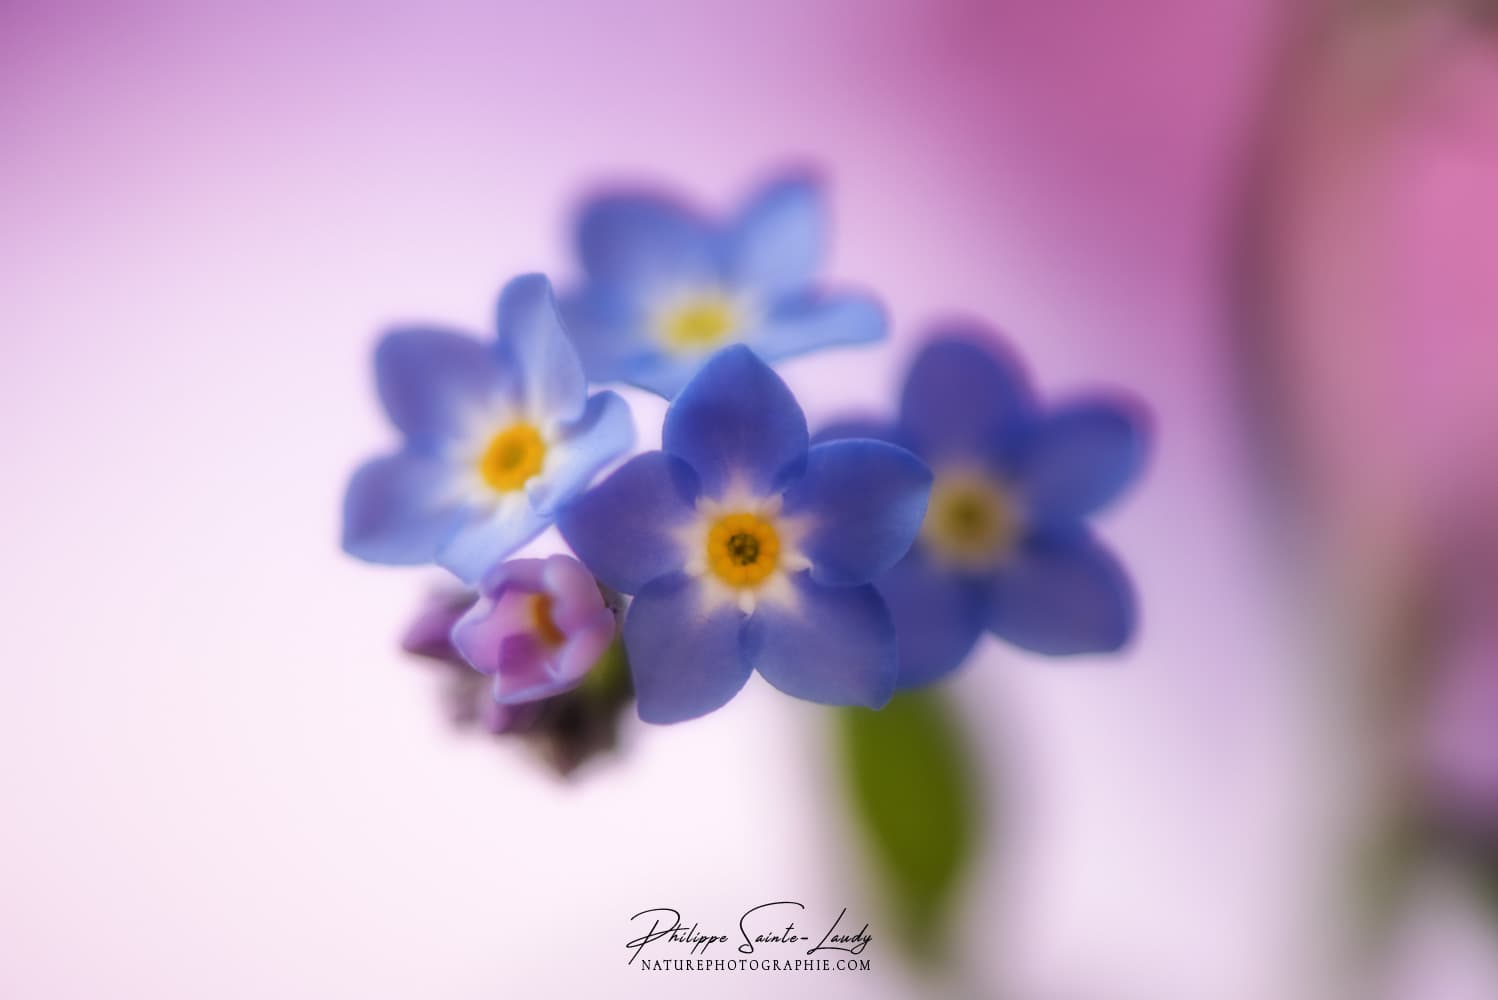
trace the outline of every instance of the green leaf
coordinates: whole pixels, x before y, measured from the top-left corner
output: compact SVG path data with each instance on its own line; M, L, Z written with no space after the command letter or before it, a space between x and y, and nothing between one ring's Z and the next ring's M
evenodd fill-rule
M929 963L940 960L948 926L963 878L971 866L978 839L980 805L975 763L959 717L940 692L926 689L899 694L883 710L845 709L839 713L842 759L854 817L891 907L896 932L913 959Z
M1382 942L1394 929L1418 876L1435 848L1431 832L1416 816L1395 811L1353 859L1356 894L1361 913L1362 931L1371 941Z
M633 693L628 657L621 640L616 638L604 651L584 679L580 688L590 696L607 701L627 700Z
M1474 882L1484 908L1498 927L1498 845L1494 845L1480 854L1476 861Z

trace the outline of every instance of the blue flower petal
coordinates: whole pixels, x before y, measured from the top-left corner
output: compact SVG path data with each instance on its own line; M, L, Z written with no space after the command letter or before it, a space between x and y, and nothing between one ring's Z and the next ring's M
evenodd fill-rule
M599 197L586 204L578 226L578 247L584 267L595 281L612 287L644 304L676 288L717 281L721 262L721 251L715 229L690 208L665 196L643 193L621 193Z
M759 292L771 299L799 290L811 281L824 253L827 227L821 189L814 177L804 174L783 178L767 186L752 198L734 225L729 238L729 273L732 284Z
M632 363L628 372L621 380L670 400L676 397L700 369L703 359L702 354L680 354L672 352L662 352L640 358Z
M538 513L549 517L587 485L597 473L632 446L634 439L634 428L629 405L615 392L596 393L588 401L582 416L576 423L564 428L560 437L553 445L547 469L528 483L526 489L531 503Z
M1026 539L1007 564L998 571L991 582L988 610L988 628L1015 645L1043 654L1062 655L1116 651L1126 643L1134 630L1136 615L1133 591L1128 577L1116 559L1083 530L1042 532Z
M948 675L963 663L984 631L987 614L987 589L982 580L932 567L918 546L899 564L876 583L889 608L895 626L899 652L898 688L904 689L925 685Z
M581 416L586 400L586 379L580 360L562 325L550 283L544 275L530 274L513 278L501 292L498 307L498 355L504 370L512 370L519 375L525 408L533 419L548 418L569 423Z
M895 686L897 658L894 627L884 603L872 586L826 587L813 582L806 573L791 578L796 596L794 605L762 602L743 627L743 644L748 661L774 686L792 696L824 704L881 707L891 698Z
M1022 366L1002 344L987 331L976 327L946 328L922 350L913 363L906 380L901 405L901 428L916 452L933 465L947 456L987 455L1006 446L1026 424L1035 406Z
M490 348L473 338L441 329L396 329L382 338L374 352L378 395L392 422L416 447L430 450L465 433L475 413L483 413L503 389L503 381Z
M816 445L809 450L805 475L786 489L784 511L792 517L804 515L811 519L810 529L801 542L801 551L812 561L812 577L820 584L845 586L868 583L895 565L906 553L917 536L925 511L932 481L930 470L913 454L897 446L873 440L845 440Z
M741 650L739 634L743 624L743 614L731 603L709 608L703 601L703 587L683 574L672 574L650 582L630 603L621 632L630 663L640 718L649 723L674 723L704 715L728 703L742 688L752 671Z
M659 345L648 341L642 334L642 316L638 307L612 289L594 285L564 297L558 302L564 323L589 380L593 382L629 381L635 368L659 352Z
M831 346L867 343L883 339L887 335L888 323L884 307L874 298L856 293L839 293L830 295L800 296L777 305L768 316L761 330L748 341L767 360L779 360Z
M382 564L411 565L431 562L444 540L453 532L463 516L462 508L452 503L447 488L451 471L445 463L433 457L410 452L403 452L365 462L352 476L344 499L342 541L344 550L357 558Z
M715 353L671 404L664 419L663 448L687 462L698 473L704 493L720 497L730 483L739 483L761 495L780 488L803 469L809 443L806 421L799 405L785 383L748 348L738 344Z
M1063 407L1044 416L1032 430L1013 475L1032 518L1051 521L1075 520L1096 511L1120 495L1141 471L1147 454L1147 423L1141 407L1121 400L1096 399Z
M517 493L497 506L479 510L472 510L452 535L441 547L436 556L437 563L452 572L469 585L476 585L487 572L539 534L551 523L550 519L537 513L523 495Z
M681 568L687 557L674 531L696 515L694 504L698 487L695 474L683 461L658 450L634 457L598 485L563 509L557 521L563 537L586 567L607 586L629 595L640 592L650 581Z

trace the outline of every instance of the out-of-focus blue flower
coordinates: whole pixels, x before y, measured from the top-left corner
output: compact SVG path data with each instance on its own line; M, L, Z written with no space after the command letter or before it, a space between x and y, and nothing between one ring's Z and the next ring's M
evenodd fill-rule
M596 473L633 444L633 426L626 403L611 391L588 396L583 368L562 328L549 282L540 274L514 278L502 292L498 307L498 338L490 344L438 328L397 329L383 338L375 355L377 386L383 406L405 441L398 452L369 461L356 471L347 489L343 513L343 546L348 553L371 562L394 564L440 563L469 584L550 525L560 507L587 486Z
M1117 497L1138 475L1146 458L1148 431L1140 406L1116 396L1092 396L1049 408L1039 406L1021 366L989 330L965 326L940 332L919 354L907 376L896 426L854 421L824 429L817 440L876 437L908 448L929 463L935 478L919 538L906 557L876 583L894 618L900 651L900 688L928 684L960 666L985 629L1025 649L1052 655L1114 651L1125 644L1135 628L1136 610L1132 587L1122 567L1088 530L1085 519Z
M813 177L798 173L772 182L752 197L735 217L719 223L668 196L640 192L601 196L583 206L577 241L588 281L562 302L563 311L590 380L628 382L669 398L675 396L712 353L732 343L744 343L769 362L825 347L879 340L887 332L883 308L867 294L822 291L813 282L825 252L827 226L821 188Z
M897 664L894 629L884 603L870 583L904 556L921 524L931 479L928 469L910 452L879 441L849 440L809 447L806 419L786 385L752 351L739 344L715 354L673 402L665 418L662 450L637 456L562 512L558 526L579 557L606 586L635 596L622 625L642 720L665 724L700 716L727 703L756 669L774 686L793 696L828 704L881 706L894 691Z
M570 556L554 555L544 559L518 559L504 562L487 573L480 586L481 599L452 627L452 644L472 668L493 678L493 700L503 705L519 705L552 697L579 686L616 637L616 619L592 575Z

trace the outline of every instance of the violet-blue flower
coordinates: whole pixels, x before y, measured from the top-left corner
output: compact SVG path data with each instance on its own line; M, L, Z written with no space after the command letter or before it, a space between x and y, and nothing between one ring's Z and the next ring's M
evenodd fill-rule
M493 678L493 700L503 705L518 705L553 697L579 685L616 637L616 619L593 576L570 556L554 555L544 559L516 559L498 565L480 583L481 598L452 629L452 644L474 669Z
M891 611L899 640L901 689L929 683L959 667L985 630L1021 647L1050 656L1113 651L1126 644L1136 625L1135 598L1126 572L1086 527L1086 518L1119 496L1141 471L1147 452L1147 425L1140 406L1117 395L1093 395L1052 407L1040 406L1019 363L989 330L962 326L938 333L914 360L904 386L899 417L894 428L858 420L823 430L817 440L873 436L908 448L929 463L935 478L924 522L909 554L877 584Z
M372 562L394 564L440 563L469 584L550 525L558 509L583 489L602 468L632 446L633 426L626 403L611 391L588 396L584 371L561 325L550 284L542 274L512 279L499 297L497 339L489 345L455 332L430 328L397 329L383 337L375 356L377 387L385 410L405 440L397 452L367 462L354 473L345 496L342 545L350 554Z
M804 414L784 382L748 348L737 344L714 355L672 403L665 418L662 450L636 456L562 512L558 526L578 556L605 585L633 596L622 628L642 720L665 724L704 715L729 702L755 670L783 692L819 703L880 707L893 693L897 668L893 623L872 581L893 566L909 548L922 520L931 474L912 453L881 441L847 440L810 447Z
M625 381L669 398L675 395L713 352L732 343L745 343L765 360L777 360L832 345L862 343L883 338L887 326L883 308L868 295L819 289L814 279L826 251L827 231L821 186L810 174L783 175L754 194L733 218L717 221L668 196L643 192L624 192L597 197L583 207L577 237L587 283L563 299L564 316L590 378L598 382Z

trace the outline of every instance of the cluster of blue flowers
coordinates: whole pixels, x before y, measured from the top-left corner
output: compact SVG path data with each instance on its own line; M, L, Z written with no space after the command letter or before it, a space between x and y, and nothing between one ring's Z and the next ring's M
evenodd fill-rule
M402 441L394 452L366 462L350 479L342 516L344 550L371 563L443 565L474 591L467 600L445 603L443 655L491 677L497 718L528 718L526 709L573 691L622 643L641 719L664 724L701 716L729 702L755 671L789 695L825 704L880 707L899 689L932 683L961 666L986 630L1031 651L1053 655L1115 651L1131 638L1137 615L1128 577L1085 524L1139 475L1147 451L1147 425L1138 406L1110 395L1044 408L1006 346L988 329L972 326L935 331L913 362L894 421L848 421L810 435L802 408L770 363L819 348L881 340L888 326L881 306L865 293L826 289L816 280L827 233L821 188L813 177L796 174L766 186L733 218L717 221L668 197L633 191L596 198L584 208L577 234L585 282L559 299L541 274L515 277L500 294L496 337L487 342L441 328L398 329L384 336L374 355L378 394ZM669 398L659 450L634 455L596 485L594 478L633 449L631 409L619 395L590 385L626 382ZM554 523L577 558L513 559L515 553Z

